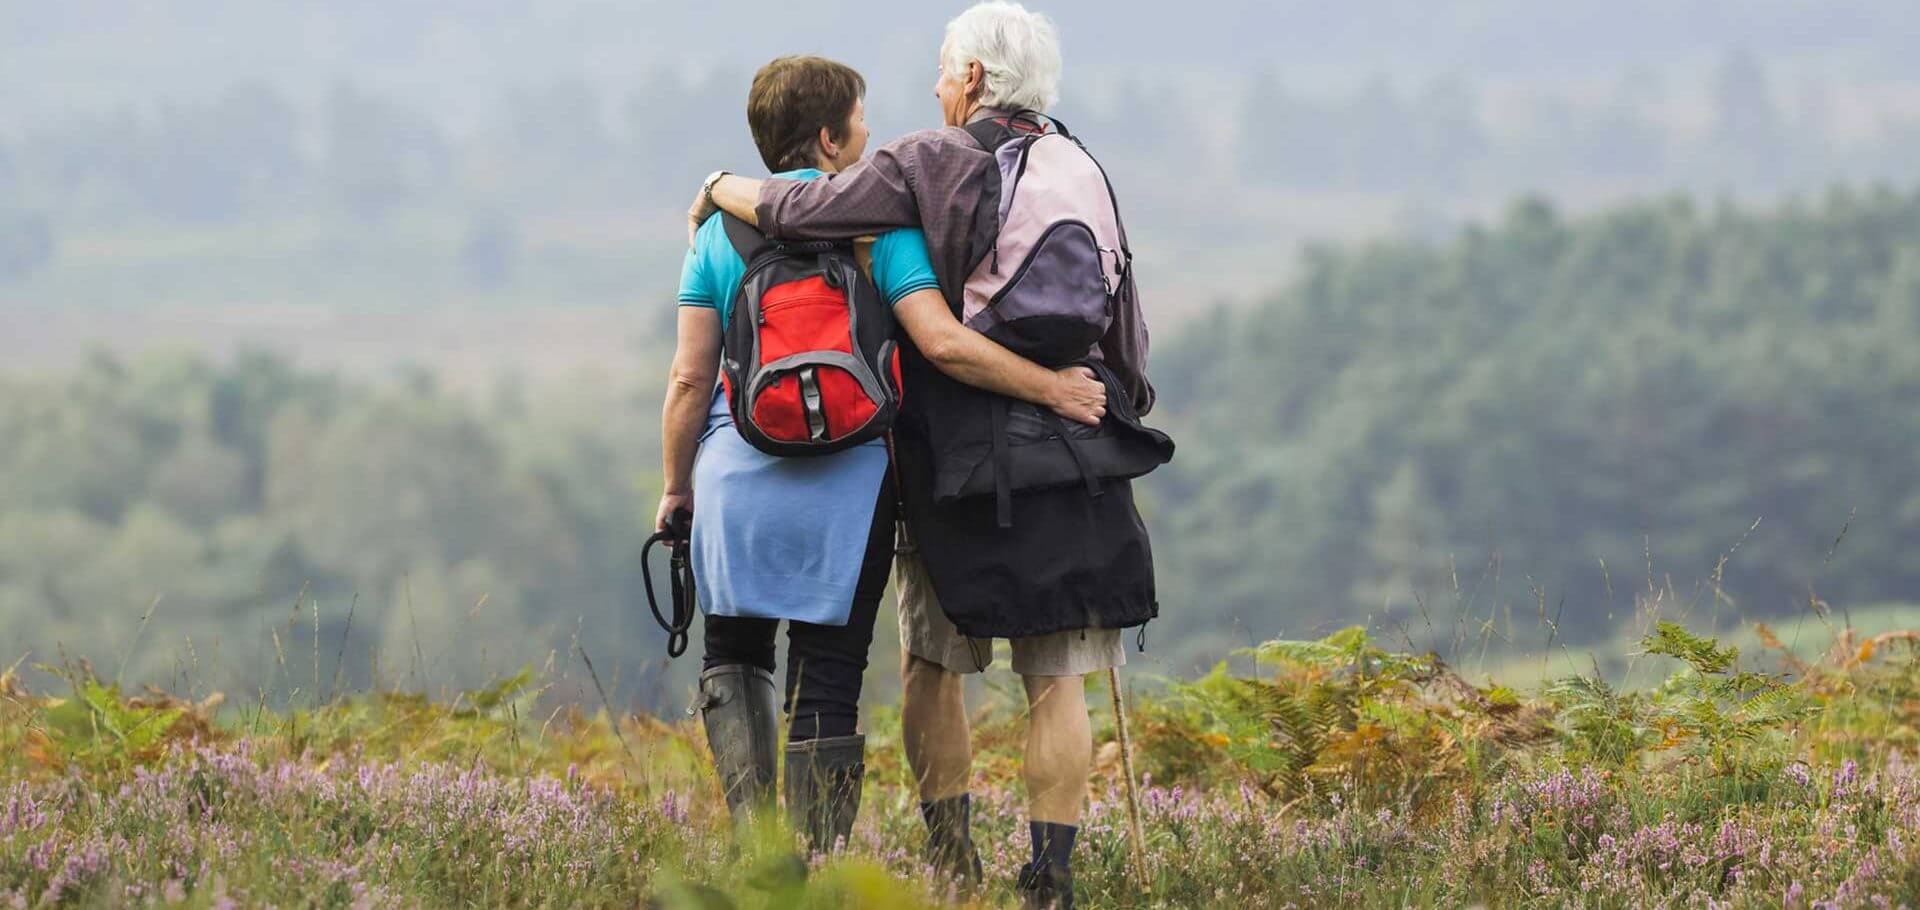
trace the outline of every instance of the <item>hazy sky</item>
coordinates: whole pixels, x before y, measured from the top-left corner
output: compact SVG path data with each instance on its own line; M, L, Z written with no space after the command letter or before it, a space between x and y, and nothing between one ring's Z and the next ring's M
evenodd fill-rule
M459 269L466 239L492 236L518 263L492 302L613 306L676 275L679 206L704 172L757 164L740 109L751 71L776 54L810 52L845 60L869 78L868 120L879 143L938 121L931 90L943 26L965 3L721 3L581 0L0 0L0 240L41 231L49 239L30 275L0 282L0 303L220 306L328 302L399 311L472 297ZM1674 191L1765 200L1838 182L1909 181L1920 133L1920 1L1898 0L1194 0L1173 4L1048 0L1032 4L1059 21L1066 66L1059 114L1098 148L1127 201L1130 228L1164 320L1224 301L1255 300L1286 280L1291 255L1306 241L1348 241L1396 230L1440 237L1464 220L1490 217L1521 193L1543 193L1573 211ZM394 218L369 217L368 199L391 201ZM1731 62L1748 90L1724 97ZM1238 228L1222 238L1203 230L1224 220ZM78 338L117 326L59 329ZM1752 122L1729 139L1722 122Z
M208 92L241 79L260 79L297 93L315 93L342 78L433 102L458 121L504 87L578 75L608 86L630 86L660 68L749 67L782 52L828 53L885 78L874 90L883 97L924 94L943 22L963 4L815 2L800 16L791 4L752 0L707 4L595 0L129 0L62 2L0 0L0 122L11 125L68 111ZM1731 47L1746 47L1774 64L1808 67L1834 78L1906 78L1920 71L1920 5L1906 0L1559 0L1194 0L1177 4L1119 4L1087 0L1034 3L1062 26L1068 63L1067 97L1104 74L1281 72L1297 82L1352 82L1381 72L1419 81L1446 72L1497 80L1613 79L1626 70L1703 66Z

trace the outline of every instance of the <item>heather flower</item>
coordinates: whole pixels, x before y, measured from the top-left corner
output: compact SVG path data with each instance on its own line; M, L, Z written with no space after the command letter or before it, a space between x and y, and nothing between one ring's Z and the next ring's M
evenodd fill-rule
M1857 778L1857 763L1852 759L1846 759L1833 776L1832 797L1835 802L1845 801L1850 794Z

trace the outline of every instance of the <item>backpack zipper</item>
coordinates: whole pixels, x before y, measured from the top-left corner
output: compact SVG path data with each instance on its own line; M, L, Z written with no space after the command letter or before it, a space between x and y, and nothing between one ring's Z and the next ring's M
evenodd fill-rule
M844 286L838 283L837 273L833 273L833 264L827 260L837 254L833 252L824 252L816 254L819 259L819 275L830 288L837 290L844 290ZM767 260L750 265L742 280L740 294L744 295L749 284L758 272L767 266ZM767 307L755 303L757 325L763 326L767 324ZM779 309L777 304L773 309Z

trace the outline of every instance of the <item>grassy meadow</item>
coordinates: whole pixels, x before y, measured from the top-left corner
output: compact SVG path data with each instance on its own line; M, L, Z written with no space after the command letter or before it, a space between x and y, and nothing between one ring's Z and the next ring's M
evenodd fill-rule
M1878 907L1920 904L1920 633L1832 631L1824 650L1791 647L1765 625L1742 629L1746 650L1652 619L1634 661L1661 668L1657 683L1626 689L1593 675L1564 675L1525 689L1468 681L1435 657L1396 653L1355 627L1316 641L1269 641L1205 677L1135 691L1129 710L1144 827L1145 881L1132 870L1120 757L1110 712L1098 709L1096 776L1075 869L1082 906ZM0 682L0 906L636 906L678 908L1006 906L1026 845L1017 758L1024 723L1002 692L979 707L975 795L988 887L968 895L918 862L921 828L893 714L883 708L872 725L864 812L847 851L798 869L790 836L773 821L734 833L707 769L698 723L558 705L533 670L443 699L390 690L248 703L121 689L80 661L57 666L58 690L31 691L16 666Z
M1088 0L1032 0L1058 16L1067 59L1059 113L1099 157L1127 216L1153 342L1154 424L1180 441L1179 457L1136 487L1165 611L1127 670L1131 774L1103 679L1089 680L1097 754L1075 868L1081 908L1920 908L1920 90L1920 3L1891 0L1227 3L1138 12ZM917 6L614 2L0 3L0 474L0 907L601 907L714 910L1008 907L1029 846L1020 771L1024 699L1007 673L970 682L982 889L968 892L920 862L923 826L900 739L893 611L882 610L866 681L867 776L861 818L844 852L803 858L778 817L735 829L687 701L699 661L666 661L642 600L687 200L706 172L759 159L741 112L753 71L778 52L825 52L864 71L873 148L937 120L928 89L945 13Z

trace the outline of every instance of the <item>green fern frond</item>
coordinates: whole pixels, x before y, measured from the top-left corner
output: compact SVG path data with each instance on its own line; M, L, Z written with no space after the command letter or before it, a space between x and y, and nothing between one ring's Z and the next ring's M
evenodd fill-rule
M1760 693L1746 700L1740 707L1740 714L1747 722L1762 723L1772 726L1779 726L1804 715L1809 710L1804 693L1799 689L1782 685Z
M1619 696L1607 682L1597 677L1577 675L1556 680L1547 687L1545 694L1563 710L1608 709L1617 702Z
M1306 641L1274 640L1237 652L1253 657L1261 663L1274 664L1291 664L1315 668L1333 668L1349 662L1350 656L1339 648L1322 641Z
M1668 656L1687 662L1699 672L1708 675L1722 673L1732 667L1738 657L1738 649L1731 646L1721 647L1717 640L1694 634L1678 623L1670 621L1660 621L1654 631L1642 639L1642 646L1647 653Z

